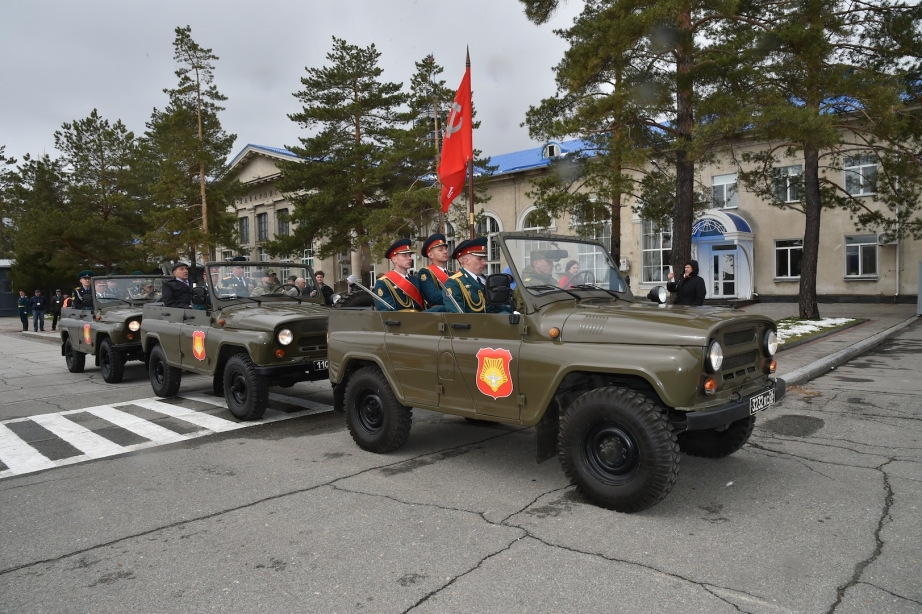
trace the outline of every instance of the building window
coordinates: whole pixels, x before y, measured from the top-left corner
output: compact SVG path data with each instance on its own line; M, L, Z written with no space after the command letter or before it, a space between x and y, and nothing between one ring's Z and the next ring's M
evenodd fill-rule
M876 235L845 236L846 246L845 250L846 264L846 277L877 277L877 252L878 244Z
M798 239L796 240L775 240L775 278L799 278L802 270L803 254L803 240Z
M256 215L257 227L257 241L264 241L268 240L269 236L268 227L268 213L262 213Z
M593 240L602 244L609 253L611 250L611 223L609 219L600 220L601 215L601 211L593 209L588 215L583 215L575 213L570 216L569 226L576 236L585 239Z
M222 256L223 260L228 261L229 261L236 256L235 255L233 251L229 250L225 250L222 252Z
M285 236L289 235L290 222L288 217L289 211L288 209L281 209L276 212L277 222L277 234L280 235Z
M495 235L502 230L498 219L491 214L484 214L476 226L476 235L487 237L487 266L484 274L488 275L500 272L500 256L501 252L499 243Z
M543 158L547 159L556 157L560 155L560 149L558 144L554 143L550 143L545 146Z
M712 197L713 207L717 209L735 208L738 206L737 195L737 174L727 174L723 175L712 176Z
M845 191L852 195L858 196L876 193L877 163L876 156L872 153L865 153L860 155L845 157L843 165Z
M641 242L642 258L642 281L651 283L668 282L669 264L671 260L671 230L668 226L662 229L658 229L652 220L642 220L642 238Z
M249 236L249 217L239 218L239 235L241 244L249 244L250 241Z
M312 246L308 248L303 250L301 258L301 264L307 265L313 269L313 251Z
M795 202L802 199L803 174L802 165L793 165L776 169L776 176L774 180L774 193L775 199L781 202Z
M264 262L271 260L269 256L262 247L258 247L260 248L257 248L257 252L258 260Z
M556 227L555 219L550 220L548 226L541 225L538 220L539 216L536 209L531 209L522 219L521 226L521 230L529 232L545 232Z

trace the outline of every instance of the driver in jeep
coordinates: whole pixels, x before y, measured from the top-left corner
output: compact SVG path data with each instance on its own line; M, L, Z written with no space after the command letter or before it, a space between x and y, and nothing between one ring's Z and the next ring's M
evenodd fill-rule
M527 286L546 285L557 286L558 282L553 276L554 264L552 260L547 257L545 250L532 250L530 256L530 264L522 269L523 282Z

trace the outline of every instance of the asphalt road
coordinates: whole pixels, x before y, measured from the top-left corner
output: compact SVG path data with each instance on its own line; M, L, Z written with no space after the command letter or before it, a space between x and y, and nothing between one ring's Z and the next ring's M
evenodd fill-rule
M340 415L323 410L333 398L326 382L274 390L274 423L220 430L234 419L208 396L209 379L185 377L178 401L157 406L141 364L132 362L121 385L106 385L93 366L82 374L67 373L58 345L0 334L0 428L20 456L0 468L0 612L632 612L838 612L922 612L922 328L914 324L889 342L816 380L790 390L784 401L761 414L751 442L731 458L715 461L682 456L679 482L664 502L642 513L627 516L591 506L568 485L556 461L535 465L531 430L469 423L416 409L409 444L385 457L364 452L353 444ZM54 433L70 422L82 426L64 434L99 446L93 455L68 447ZM178 432L179 440L142 443L131 433L161 434ZM27 471L37 449L46 452L53 468ZM107 428L99 414L123 417L126 428ZM181 431L190 411L207 417ZM112 445L125 445L130 451L111 456ZM27 448L10 441L9 432L19 436Z

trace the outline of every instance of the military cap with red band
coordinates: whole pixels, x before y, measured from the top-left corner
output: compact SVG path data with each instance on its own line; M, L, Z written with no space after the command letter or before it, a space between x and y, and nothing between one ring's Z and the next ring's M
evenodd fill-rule
M388 260L396 254L413 253L411 246L412 241L408 238L404 238L396 241L387 250L383 256Z
M436 233L426 239L421 248L421 256L428 257L430 250L436 247L447 246L447 240L444 234Z
M483 237L466 240L458 245L452 254L452 258L458 260L461 256L469 254L477 256L486 257L486 249L487 239Z

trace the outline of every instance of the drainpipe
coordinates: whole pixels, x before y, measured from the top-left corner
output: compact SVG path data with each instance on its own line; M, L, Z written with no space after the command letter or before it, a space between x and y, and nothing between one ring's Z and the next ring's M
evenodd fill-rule
M900 213L899 203L897 201L896 208L896 217L897 221L896 226L896 235L897 239L895 260L896 264L896 271L895 282L896 286L894 296L895 302L900 293L900 260L901 238L899 217Z

